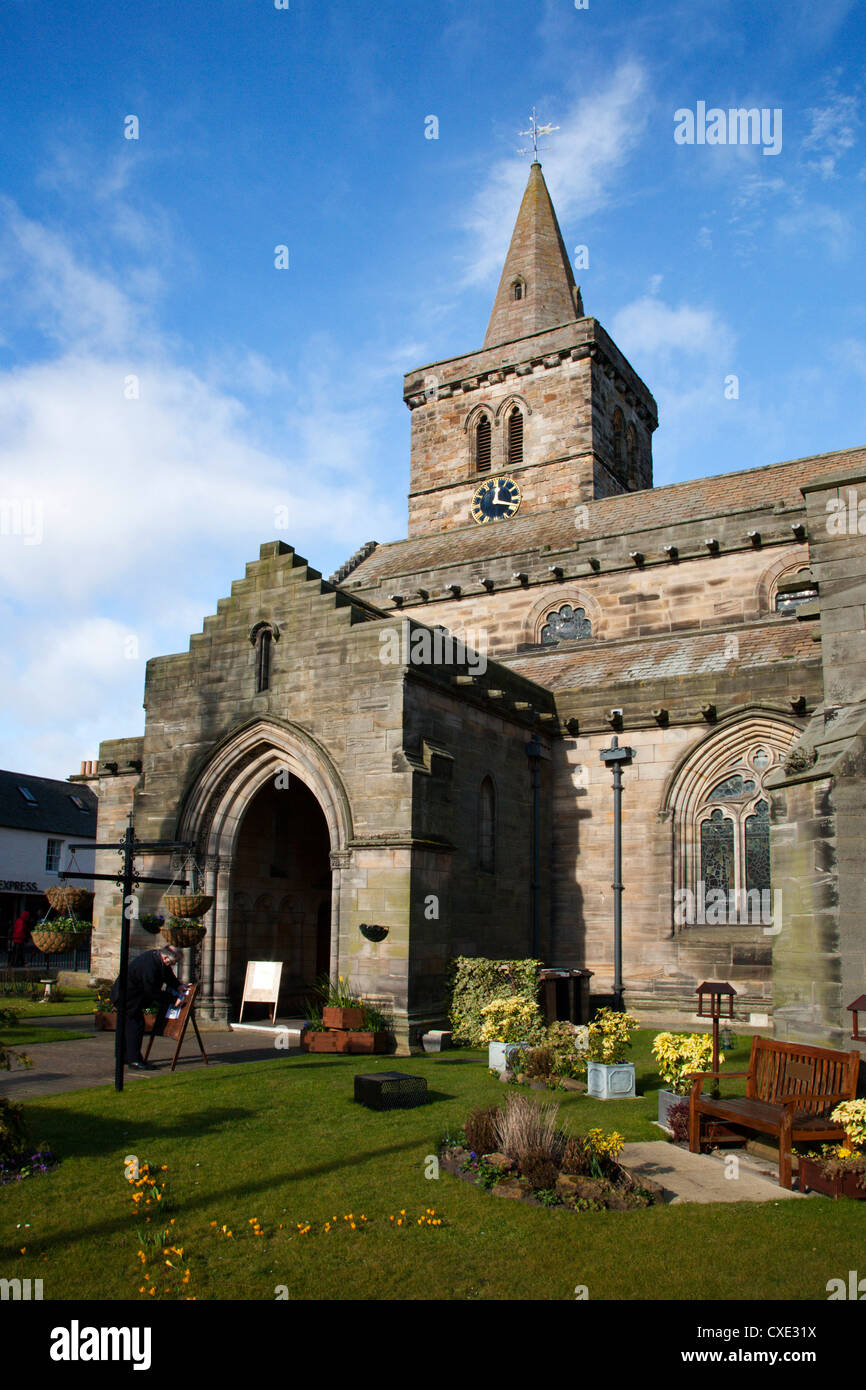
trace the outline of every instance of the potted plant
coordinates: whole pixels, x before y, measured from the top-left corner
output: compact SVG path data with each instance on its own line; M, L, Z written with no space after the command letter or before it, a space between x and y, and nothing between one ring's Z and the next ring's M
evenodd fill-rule
M378 1008L362 1003L362 1025L360 1030L349 1030L348 1035L348 1051L352 1054L365 1054L384 1053L387 1048L387 1025L385 1017Z
M155 935L161 931L165 922L165 918L159 914L142 914L137 919L139 926L148 933Z
M656 1035L652 1045L652 1051L659 1064L659 1073L666 1086L658 1091L658 1123L670 1129L669 1111L690 1093L692 1084L688 1073L708 1071L712 1066L713 1049L711 1034L677 1034L663 1032ZM725 1063L724 1053L719 1053L719 1064Z
M509 1049L516 1046L529 1046L532 1042L541 1040L544 1030L543 1022L536 1000L523 995L512 995L493 999L480 1010L483 1020L480 1035L481 1041L488 1044L488 1066L501 1074L507 1069Z
M866 1199L866 1100L840 1102L831 1113L830 1119L844 1126L846 1131L846 1141L841 1144L824 1145L821 1152L800 1156L799 1183L801 1193L810 1190L823 1193L836 1199L843 1197L858 1199Z
M69 916L56 918L37 924L31 934L33 944L46 955L74 950L86 943L92 929L91 923Z
M202 918L213 904L213 897L201 893L185 894L172 894L166 893L163 899L167 909L172 918L187 920L192 920Z
M94 1008L94 1024L96 1029L100 1031L116 1031L117 1025L117 1016L115 1007L110 1000L110 992L108 984L103 982L97 990L96 1001ZM156 1003L150 1003L143 1007L145 1033L152 1032L160 1006Z
M599 1011L594 1021L588 1025L586 1035L587 1081L587 1094L598 1099L621 1099L635 1097L635 1065L625 1060L626 1051L631 1047L631 1035L639 1026L639 1021L628 1013L604 1008Z
M326 977L321 982L319 991L323 1001L322 1020L325 1028L349 1031L362 1029L364 1022L364 1008L361 1000L351 992L341 976L336 982Z
M172 917L162 928L162 934L168 943L178 948L186 948L196 946L206 934L207 929L198 919L180 918Z

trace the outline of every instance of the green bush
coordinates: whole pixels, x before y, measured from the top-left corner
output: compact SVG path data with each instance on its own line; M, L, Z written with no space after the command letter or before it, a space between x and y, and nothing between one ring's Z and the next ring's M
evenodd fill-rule
M26 1146L26 1131L22 1116L21 1106L3 1097L0 1097L0 1167L12 1164L23 1156Z
M515 997L522 998L534 1004L538 996L541 961L532 959L500 961L483 958L460 957L452 961L450 1019L455 1040L474 1047L482 1046L481 1032L485 1021L481 1010L494 999Z

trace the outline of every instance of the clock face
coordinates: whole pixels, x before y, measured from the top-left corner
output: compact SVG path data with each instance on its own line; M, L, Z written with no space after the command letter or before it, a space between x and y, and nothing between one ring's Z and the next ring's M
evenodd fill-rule
M486 480L477 488L472 501L471 513L476 523L480 524L507 519L515 515L520 505L521 495L518 485L512 478L500 476Z

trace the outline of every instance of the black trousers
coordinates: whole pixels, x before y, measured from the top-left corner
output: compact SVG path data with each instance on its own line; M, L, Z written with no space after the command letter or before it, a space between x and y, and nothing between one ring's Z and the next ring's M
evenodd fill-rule
M125 1028L126 1064L142 1061L141 1052L141 1047L144 1034L144 1016L142 1007L138 1005L127 1009Z

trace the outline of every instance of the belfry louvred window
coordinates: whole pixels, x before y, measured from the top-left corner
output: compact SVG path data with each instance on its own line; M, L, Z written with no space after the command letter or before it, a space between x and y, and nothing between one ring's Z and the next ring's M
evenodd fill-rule
M508 466L512 467L523 462L523 415L519 407L515 406L511 411L508 418Z
M476 438L475 463L477 472L486 472L490 470L491 464L491 425L489 417L483 415L476 428Z

